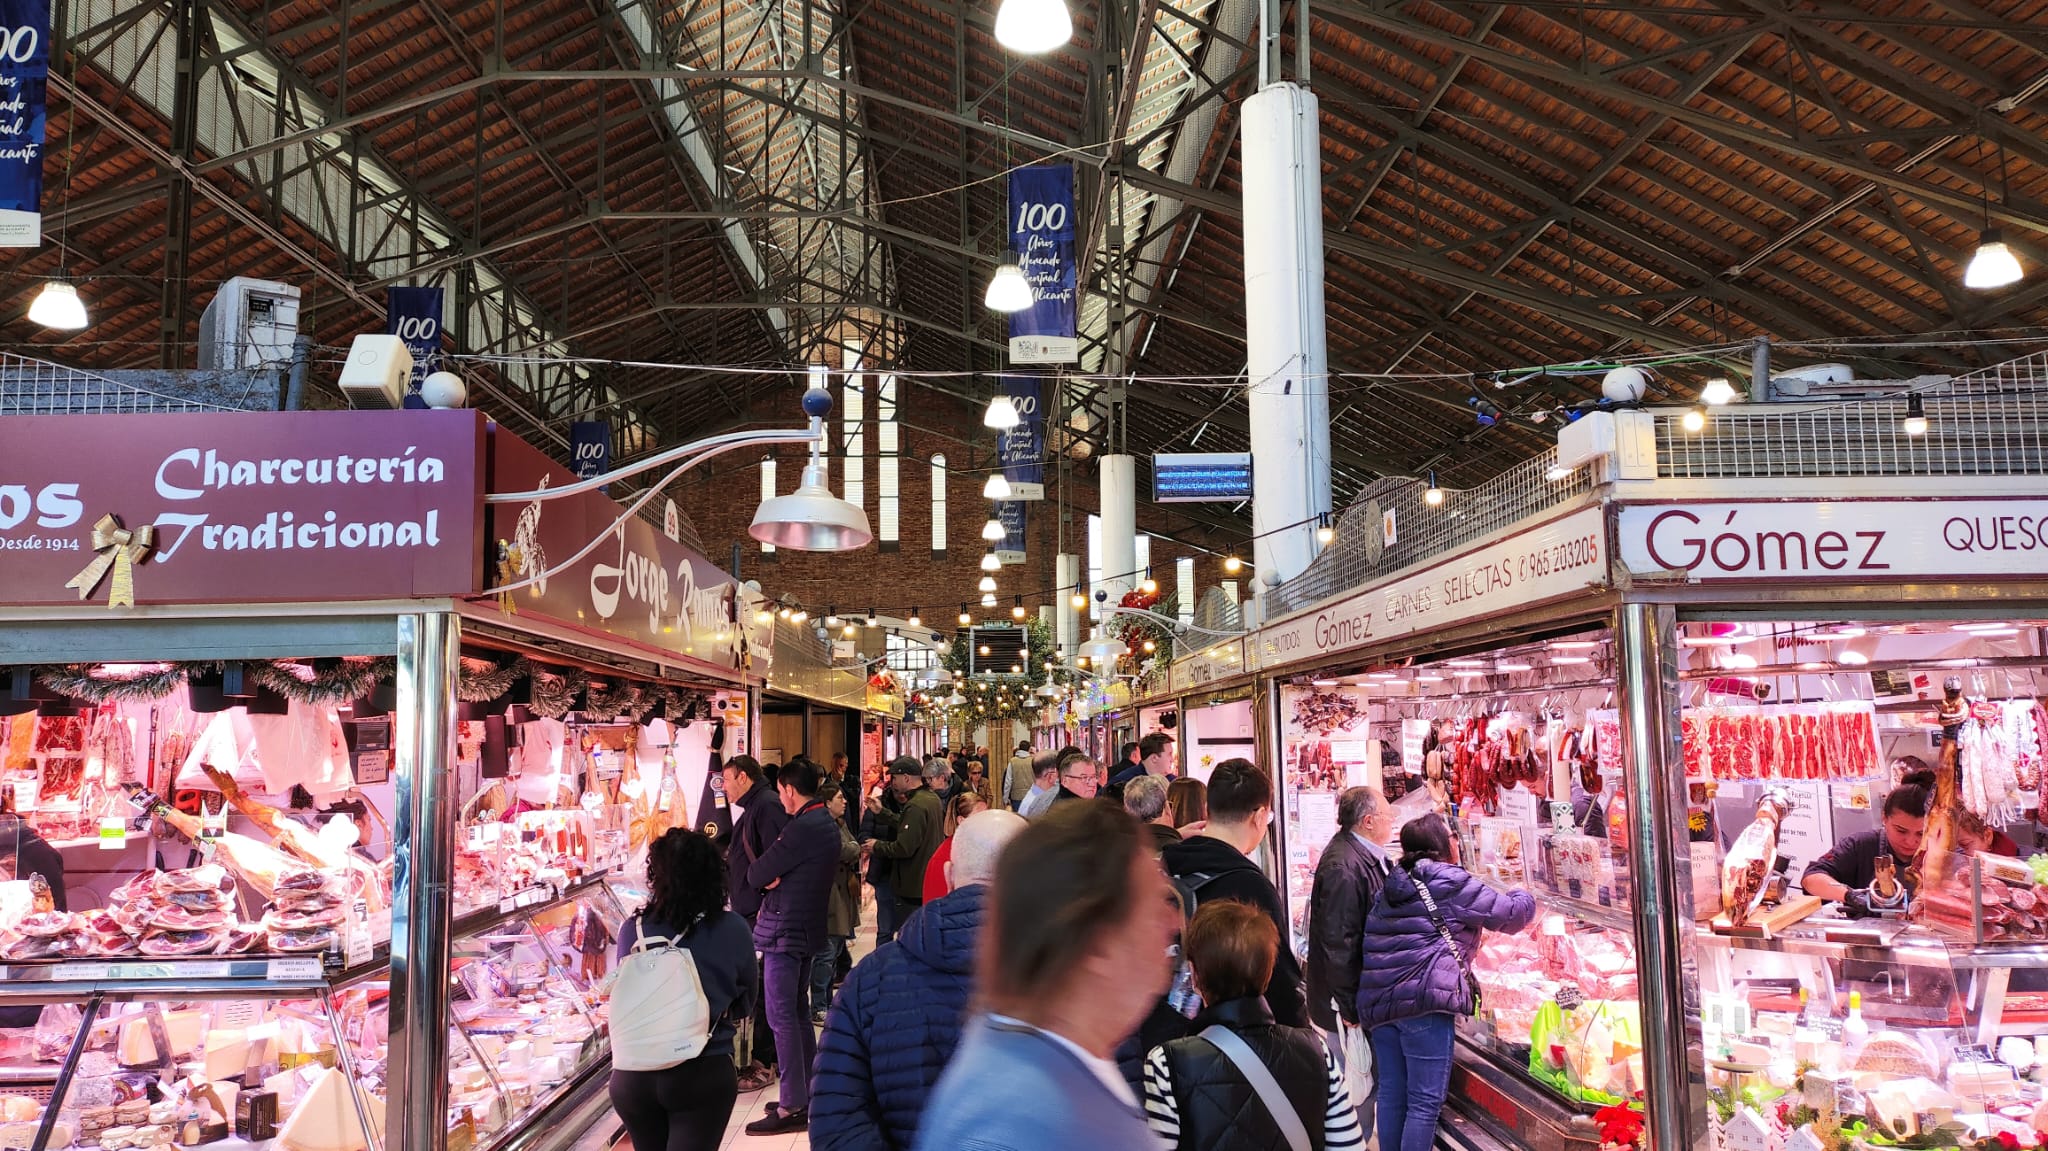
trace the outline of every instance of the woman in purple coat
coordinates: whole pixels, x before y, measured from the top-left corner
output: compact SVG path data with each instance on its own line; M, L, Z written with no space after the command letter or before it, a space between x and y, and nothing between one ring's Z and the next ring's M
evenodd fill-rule
M1399 835L1403 854L1366 919L1361 936L1362 961L1357 1003L1359 1023L1370 1031L1378 1093L1378 1144L1381 1151L1430 1151L1448 1084L1456 1018L1475 1009L1469 971L1483 930L1518 932L1534 919L1535 903L1527 891L1495 891L1457 865L1457 845L1444 818L1432 812L1406 824Z

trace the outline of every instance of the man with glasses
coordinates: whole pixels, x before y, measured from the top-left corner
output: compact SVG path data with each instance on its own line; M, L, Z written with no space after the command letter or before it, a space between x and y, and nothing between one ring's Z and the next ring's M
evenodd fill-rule
M1098 766L1093 760L1083 753L1061 758L1058 768L1059 788L1052 801L1055 806L1070 800L1095 798L1102 782Z

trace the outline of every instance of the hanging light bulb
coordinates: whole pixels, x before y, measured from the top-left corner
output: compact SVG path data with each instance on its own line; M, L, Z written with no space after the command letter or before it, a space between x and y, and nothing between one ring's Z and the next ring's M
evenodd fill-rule
M980 569L985 572L994 572L1000 569L1000 561L993 550L986 551L980 562Z
M972 617L970 613L967 609L967 605L963 603L961 606L961 610L958 615L958 624L964 627L972 624Z
M1030 308L1034 302L1034 295L1029 281L1020 266L1014 261L1006 261L997 267L985 291L984 303L989 310L1002 313L1015 313Z
M992 515L984 524L981 530L981 536L985 541L997 542L1003 540L1006 534L1005 528L999 519Z
M1013 619L1020 620L1024 619L1026 615L1026 610L1022 602L1021 595L1015 601L1011 612Z
M1425 504L1432 507L1441 506L1445 501L1445 493L1438 485L1433 470L1429 474L1428 486L1423 496Z
M871 607L867 612L865 617L864 626L871 629L878 626L878 619L876 609Z
M920 609L913 607L907 621L908 625L913 628L922 626Z
M990 400L984 414L984 425L994 430L1007 430L1015 427L1021 422L1021 418L1011 398L1006 394L999 393Z
M977 590L984 593L996 591L997 583L995 579L992 575L984 575L981 579L978 585Z
M1316 536L1318 543L1326 546L1333 542L1335 537L1335 530L1330 520L1329 513L1325 512L1319 516Z
M767 624L773 621L775 617L774 612L764 607L756 611L755 616L755 621L760 624Z
M1009 500L1012 495L1012 490L1005 476L1000 472L995 472L990 475L984 486L983 497L992 500Z
M1233 554L1226 557L1223 562L1224 572L1231 574L1236 574L1242 569L1243 561L1237 556Z
M1087 603L1087 599L1085 595L1077 591L1070 598L1070 605L1074 611L1078 611L1085 610Z
M1156 594L1158 587L1157 582L1148 576L1140 584L1140 589L1143 594L1149 595Z
M1901 432L1910 437L1922 437L1928 432L1929 423L1922 398L1919 394L1909 394L1907 401L1906 414L1900 425Z
M840 618L835 607L828 608L828 613L824 620L826 627L836 627L840 626Z
M83 329L88 323L87 312L75 286L66 282L54 280L46 282L28 310L28 319L47 328L67 330Z
M1728 404L1737 398L1737 392L1727 378L1716 377L1708 380L1700 392L1700 400L1707 405L1718 406Z
M2023 278L2023 270L2015 254L2003 240L1999 228L1987 227L1980 235L1980 241L1965 270L1964 286L1974 290L1987 290L2008 286Z
M1681 419L1681 425L1684 431L1691 433L1701 432L1705 428L1707 420L1704 408L1695 407L1686 410Z
M995 37L1000 44L1011 51L1028 55L1042 54L1060 47L1071 39L1073 32L1071 19L1063 0L1003 0L998 10L994 28Z

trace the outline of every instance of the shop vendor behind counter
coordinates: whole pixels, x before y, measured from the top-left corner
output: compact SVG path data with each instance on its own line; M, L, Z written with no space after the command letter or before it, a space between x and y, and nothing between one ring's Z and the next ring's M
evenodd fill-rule
M1911 893L1912 865L1925 835L1933 781L1931 773L1914 773L1887 795L1878 828L1845 836L1805 869L1800 885L1807 893L1844 905L1852 914L1904 909ZM1883 865L1888 862L1892 884L1878 883Z

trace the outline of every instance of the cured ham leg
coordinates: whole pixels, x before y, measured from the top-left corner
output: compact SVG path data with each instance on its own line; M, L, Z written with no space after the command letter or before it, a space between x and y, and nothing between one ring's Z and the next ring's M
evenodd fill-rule
M1755 820L1738 835L1724 859L1722 867L1723 906L1730 924L1736 927L1743 926L1761 901L1768 877L1777 855L1776 849L1781 821L1794 805L1786 792L1774 790L1767 793L1759 803Z
M277 810L252 799L242 792L233 778L207 764L203 769L208 779L222 794L230 805L270 835L280 849L308 865L325 870L357 873L369 910L379 910L388 899L379 866L358 856L345 845L325 838L313 830L285 817Z

